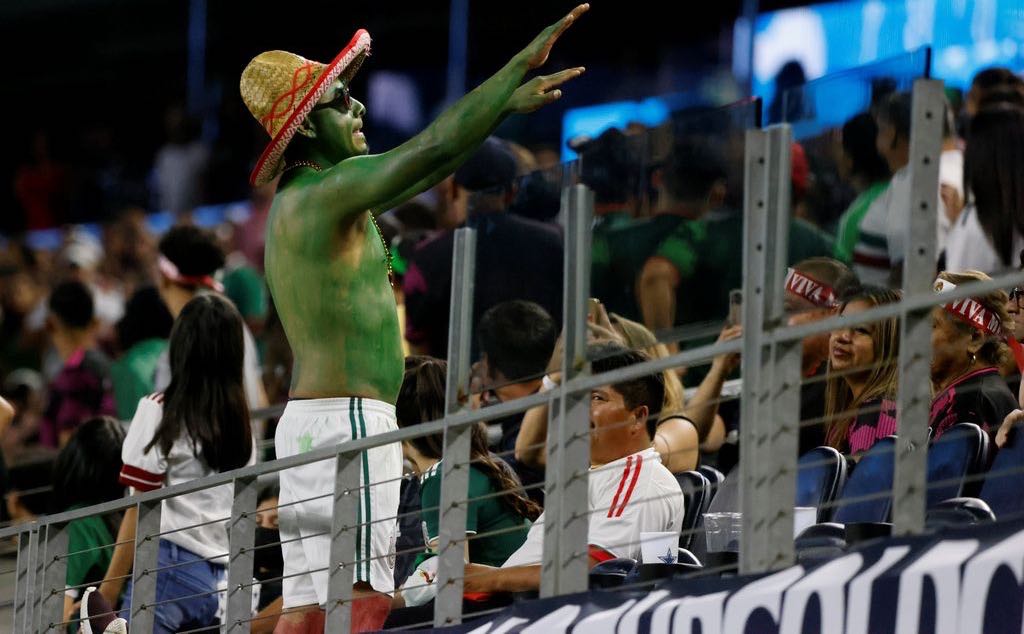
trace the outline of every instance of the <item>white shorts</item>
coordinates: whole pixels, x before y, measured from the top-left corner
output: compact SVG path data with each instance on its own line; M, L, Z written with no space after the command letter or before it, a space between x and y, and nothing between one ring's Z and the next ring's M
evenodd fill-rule
M279 521L284 563L283 595L285 608L326 603L333 496L336 467L334 460L325 460L280 472ZM401 445L396 443L361 453L359 518L355 581L368 583L378 592L392 594L394 590L393 573L396 553L397 519L403 463ZM394 406L375 400L359 398L326 398L289 401L278 424L275 439L277 457L282 458L397 429Z

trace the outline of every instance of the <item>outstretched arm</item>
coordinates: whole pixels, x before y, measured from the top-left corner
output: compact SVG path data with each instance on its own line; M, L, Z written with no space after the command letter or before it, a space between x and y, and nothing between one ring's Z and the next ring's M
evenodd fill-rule
M583 3L558 22L548 27L499 71L448 109L422 132L397 148L379 155L358 156L347 159L321 174L310 191L311 203L322 202L322 209L337 209L340 191L343 209L338 210L340 218L367 210L383 210L435 184L452 171L481 143L508 114L515 112L530 112L556 100L562 95L558 86L581 74L582 69L576 68L522 82L527 72L542 65L559 36L590 7Z

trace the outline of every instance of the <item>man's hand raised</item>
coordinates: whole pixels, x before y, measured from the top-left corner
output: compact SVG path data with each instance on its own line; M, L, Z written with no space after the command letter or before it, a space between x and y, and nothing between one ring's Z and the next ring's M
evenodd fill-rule
M559 37L584 13L590 9L590 4L580 4L558 22L548 27L537 36L520 54L525 57L529 69L535 69L541 66L547 61L550 51Z
M584 67L571 68L546 76L539 76L534 78L517 88L510 97L508 103L508 111L523 114L532 112L559 99L562 94L558 87L570 80L580 76L585 71Z

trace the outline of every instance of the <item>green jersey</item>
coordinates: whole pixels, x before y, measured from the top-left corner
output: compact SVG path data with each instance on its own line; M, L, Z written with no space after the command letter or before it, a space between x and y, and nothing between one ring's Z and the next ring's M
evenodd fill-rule
M499 495L494 495L501 491L499 483L492 480L476 466L471 466L469 474L469 504L467 509L466 532L482 536L468 540L470 562L500 567L524 542L531 524L529 520L521 516ZM441 483L441 461L422 476L421 497L425 541L429 544L439 536L439 514Z

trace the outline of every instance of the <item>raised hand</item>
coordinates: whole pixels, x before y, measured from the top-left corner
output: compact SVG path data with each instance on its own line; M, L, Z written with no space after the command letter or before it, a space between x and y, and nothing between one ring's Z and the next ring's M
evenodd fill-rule
M529 69L536 69L545 63L554 44L562 34L566 30L584 13L589 10L590 4L580 4L561 20L545 29L520 53L525 56Z
M551 75L536 77L517 88L510 97L508 103L508 111L522 114L532 112L559 99L562 94L558 87L570 80L580 76L585 71L584 67L567 69Z

